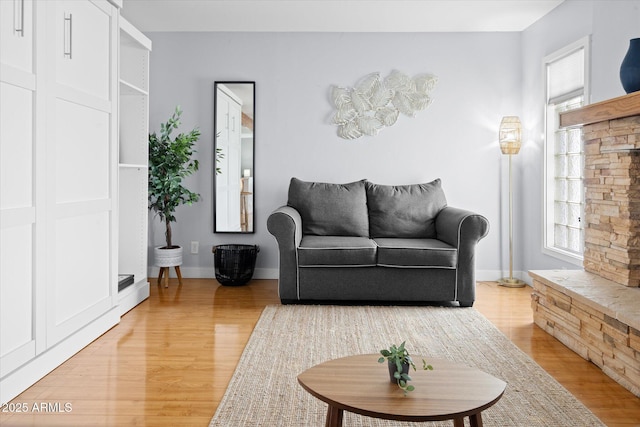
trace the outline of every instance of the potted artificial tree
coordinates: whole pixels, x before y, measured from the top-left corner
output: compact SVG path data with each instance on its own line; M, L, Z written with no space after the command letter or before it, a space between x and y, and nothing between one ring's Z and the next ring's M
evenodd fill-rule
M155 265L160 267L159 282L165 272L165 287L168 286L169 267L175 267L178 278L181 282L181 277L179 267L182 262L182 247L173 244L171 223L176 221L175 212L178 206L185 204L190 205L199 200L200 195L189 190L182 185L182 179L198 170L198 160L190 158L196 152L193 148L201 133L196 127L188 133L180 133L173 138L171 133L179 127L182 111L178 105L171 118L165 123L161 123L160 136L155 133L149 135L149 160L148 187L149 209L154 211L165 225L166 245L154 248Z

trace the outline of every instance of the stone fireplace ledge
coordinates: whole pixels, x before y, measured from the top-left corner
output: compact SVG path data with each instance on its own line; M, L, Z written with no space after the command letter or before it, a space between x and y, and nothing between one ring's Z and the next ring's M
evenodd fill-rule
M609 376L640 398L640 288L627 287L582 270L537 270L528 272L533 281L532 304L534 323L585 359L590 361L599 367Z
M634 328L640 331L640 288L627 287L583 270L533 270L528 273L535 280L539 280L551 287L584 304Z

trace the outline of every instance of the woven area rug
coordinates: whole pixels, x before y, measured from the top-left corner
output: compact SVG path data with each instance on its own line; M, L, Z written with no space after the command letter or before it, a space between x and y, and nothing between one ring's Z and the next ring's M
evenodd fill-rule
M490 322L473 308L439 307L273 305L265 308L242 355L235 374L209 426L229 427L322 426L325 422L327 405L306 392L297 382L297 375L310 367L328 360L355 354L375 353L393 343L398 344L405 340L411 354L444 358L478 368L508 383L504 396L493 406L482 413L484 426L525 426L529 427L604 426L593 414L562 386L508 339ZM412 423L381 420L344 412L344 426L452 426L453 422ZM345 379L345 387L358 387Z

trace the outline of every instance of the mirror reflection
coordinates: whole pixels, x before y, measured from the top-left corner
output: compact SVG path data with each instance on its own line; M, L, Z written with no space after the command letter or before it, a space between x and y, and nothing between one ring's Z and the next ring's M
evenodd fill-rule
M243 233L254 233L254 158L255 82L215 82L214 101L215 166L214 171L214 232Z

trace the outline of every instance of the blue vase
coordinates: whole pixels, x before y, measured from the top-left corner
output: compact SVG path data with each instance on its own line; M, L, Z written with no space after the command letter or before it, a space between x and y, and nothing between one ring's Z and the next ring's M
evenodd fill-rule
M620 79L623 87L626 93L632 93L640 90L640 38L630 39L629 48L624 58L620 68Z

